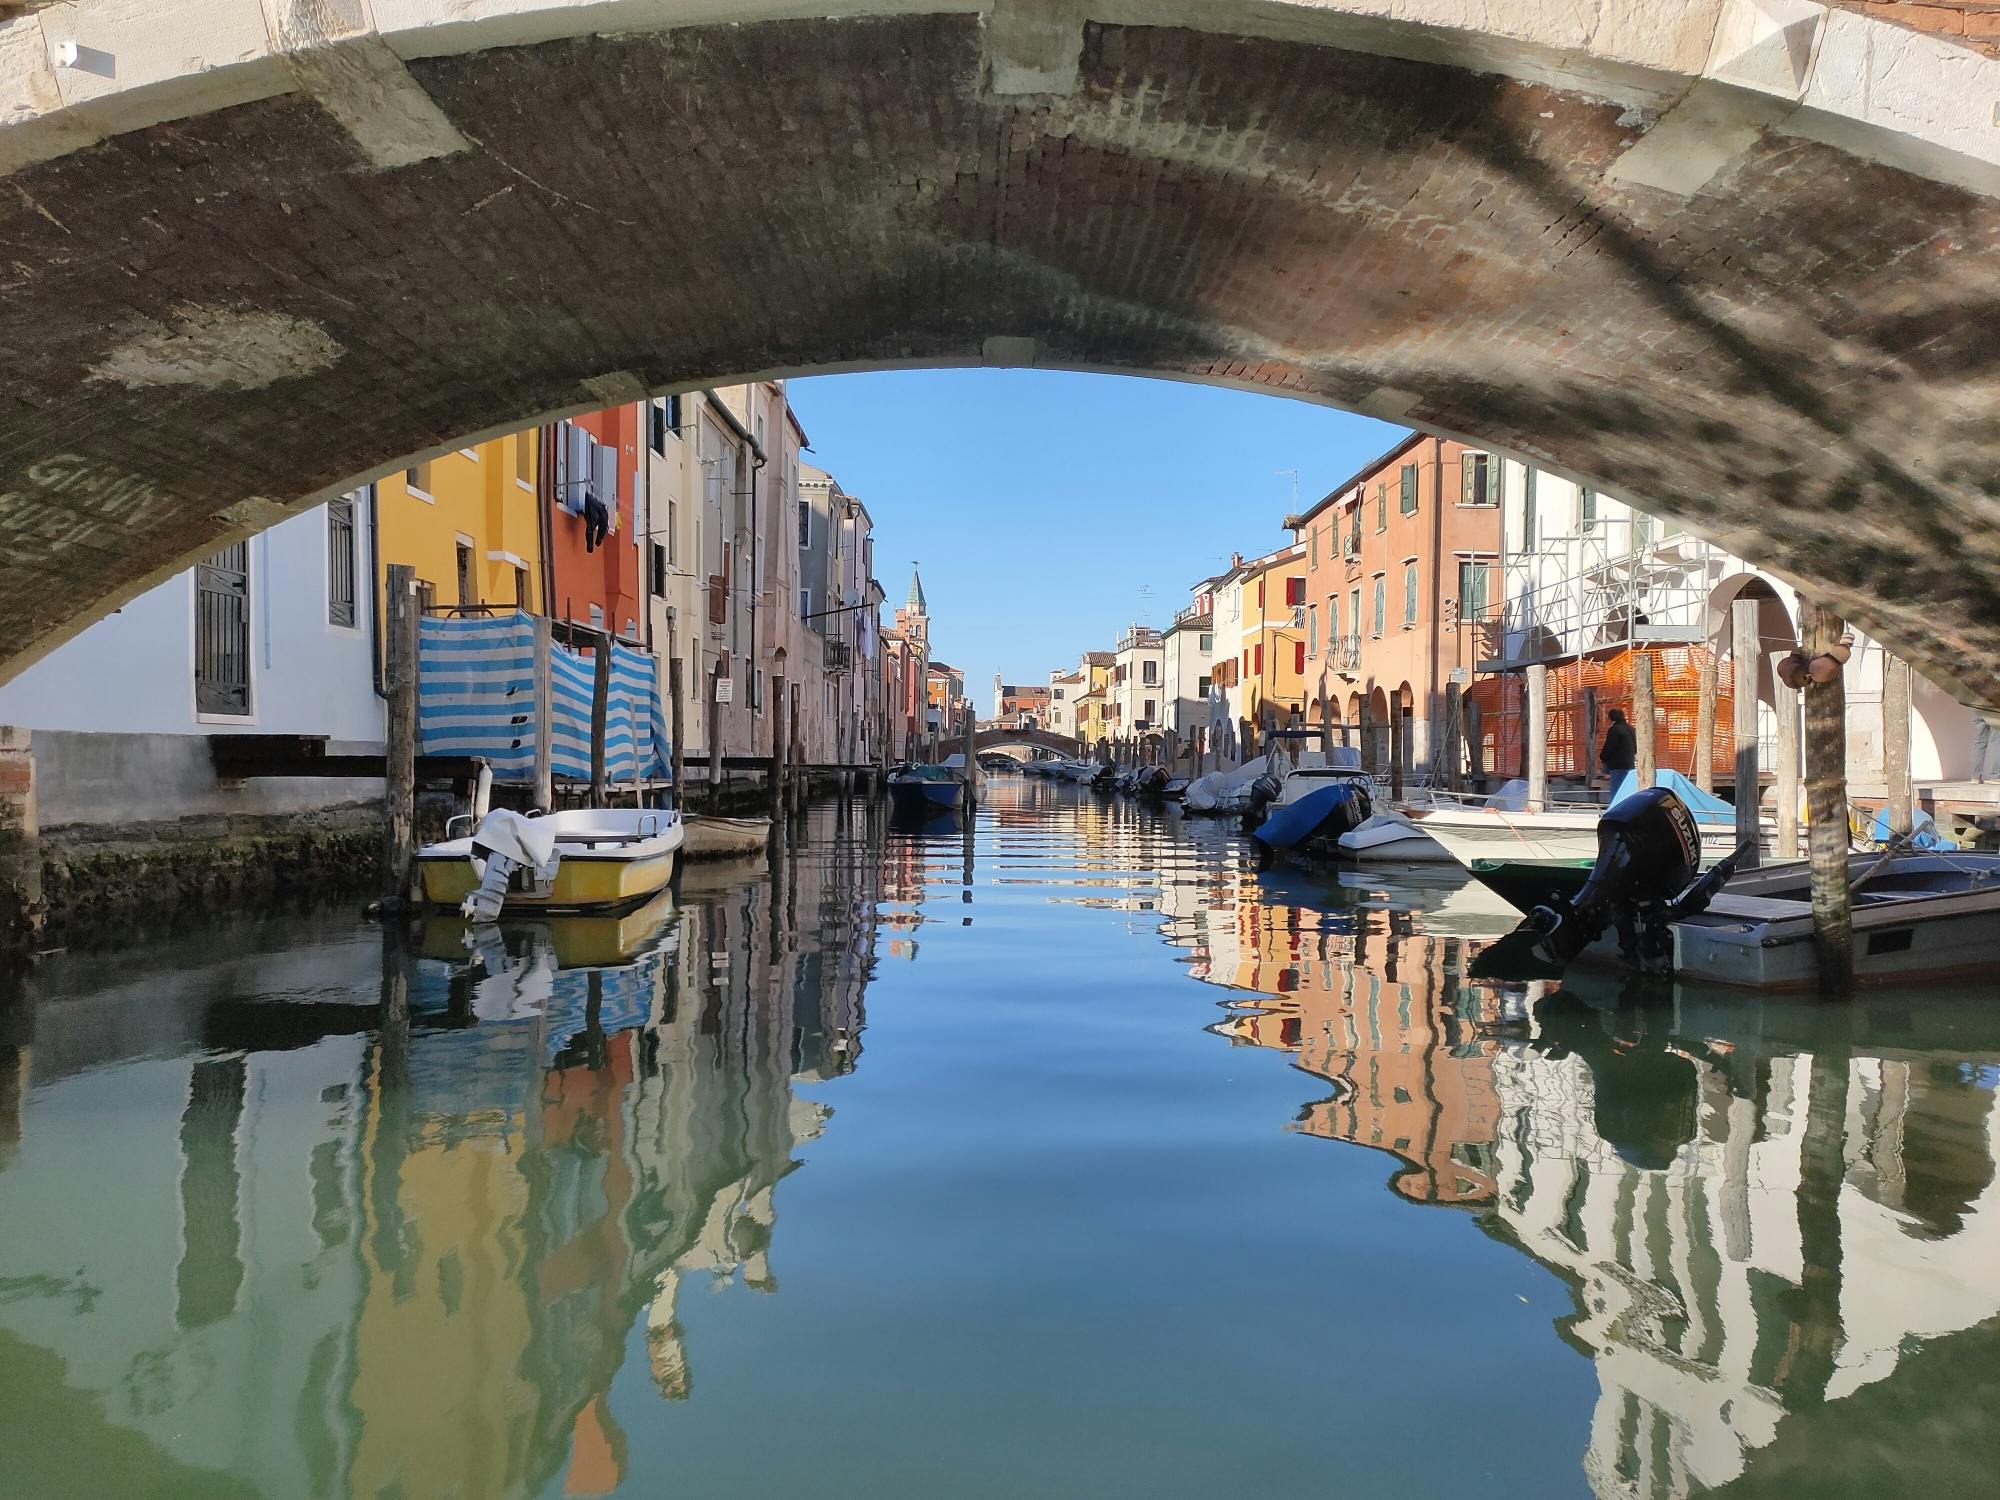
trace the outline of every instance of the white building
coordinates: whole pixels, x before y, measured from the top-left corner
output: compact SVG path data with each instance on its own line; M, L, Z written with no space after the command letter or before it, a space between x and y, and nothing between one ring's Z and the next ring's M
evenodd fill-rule
M1133 623L1121 634L1116 643L1111 681L1109 711L1113 738L1135 738L1163 729L1162 707L1165 699L1162 637L1158 629Z
M1185 744L1197 729L1206 731L1209 724L1208 698L1215 652L1213 578L1194 586L1192 602L1180 611L1162 636L1162 672L1164 688L1163 724Z
M1056 670L1049 674L1050 695L1047 710L1046 729L1056 734L1073 737L1078 733L1074 702L1087 688L1087 678L1083 672Z
M81 633L0 687L0 722L33 730L39 816L43 828L171 820L196 815L278 813L380 802L381 779L286 777L218 781L209 737L242 734L325 737L329 754L381 754L386 724L379 683L372 492L364 491L293 517L167 580Z
M1656 520L1631 504L1513 460L1498 461L1495 474L1503 521L1503 597L1489 605L1480 651L1482 670L1516 670L1535 661L1552 664L1642 647L1692 647L1729 656L1732 606L1737 599L1758 599L1762 656L1757 687L1761 765L1775 764L1778 705L1800 712L1799 695L1776 685L1774 663L1801 641L1803 603L1791 586L1668 521ZM1882 770L1882 704L1885 656L1880 644L1860 632L1845 675L1849 790L1866 795L1880 790ZM1918 677L1912 681L1911 773L1919 781L1958 780L1969 775L1973 714L1944 690Z

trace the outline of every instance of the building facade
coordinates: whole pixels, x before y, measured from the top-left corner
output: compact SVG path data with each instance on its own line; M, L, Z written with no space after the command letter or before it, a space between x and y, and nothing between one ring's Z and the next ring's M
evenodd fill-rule
M1163 730L1162 708L1165 701L1163 649L1161 631L1134 623L1121 634L1114 649L1108 714L1113 736L1129 742Z

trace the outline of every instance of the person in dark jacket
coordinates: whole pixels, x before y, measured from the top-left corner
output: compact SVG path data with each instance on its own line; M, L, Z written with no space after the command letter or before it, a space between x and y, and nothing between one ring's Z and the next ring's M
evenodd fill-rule
M1623 711L1615 708L1609 711L1609 724L1600 752L1600 764L1606 772L1632 771L1636 765L1636 736Z

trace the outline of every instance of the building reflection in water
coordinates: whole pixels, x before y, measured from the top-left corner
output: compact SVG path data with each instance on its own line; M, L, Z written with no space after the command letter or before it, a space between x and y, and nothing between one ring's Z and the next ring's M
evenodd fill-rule
M1328 897L1250 880L1222 887L1168 883L1165 936L1190 951L1194 972L1233 992L1213 1030L1237 1044L1281 1049L1330 1089L1298 1114L1299 1131L1389 1152L1394 1191L1415 1202L1463 1207L1569 1285L1575 1307L1557 1331L1594 1360L1600 1389L1583 1464L1599 1496L1674 1496L1825 1472L1799 1450L1833 1433L1877 1463L1904 1450L1908 1412L1955 1397L1933 1374L1955 1335L1990 1381L2000 1300L2000 1022L1986 997L1882 996L1839 1007L1675 988L1642 996L1587 976L1550 991L1499 991L1464 978L1475 941L1451 935L1454 894L1414 887L1385 902L1361 882ZM1990 1488L1990 1457L1959 1437L1925 1456L1950 1493ZM1896 1395L1867 1399L1885 1381Z
M0 1275L0 1387L27 1409L62 1413L44 1435L50 1451L15 1451L0 1468L32 1494L116 1494L143 1476L151 1493L522 1496L559 1481L566 1494L606 1493L621 1481L625 1443L607 1396L636 1328L659 1396L686 1399L699 1373L675 1310L684 1284L775 1292L776 1190L829 1112L793 1085L837 1078L858 1065L874 932L881 831L871 823L849 844L775 862L767 879L691 868L679 892L623 919L558 919L476 939L455 922L433 922L415 951L351 929L299 950L179 955L120 990L107 963L76 975L79 1004L41 1002L30 1047L20 1005L0 1019L0 1196L11 1222L46 1226L31 1260ZM94 1118L152 1106L179 1125L116 1161L93 1151ZM19 1099L30 1082L41 1090L24 1143Z

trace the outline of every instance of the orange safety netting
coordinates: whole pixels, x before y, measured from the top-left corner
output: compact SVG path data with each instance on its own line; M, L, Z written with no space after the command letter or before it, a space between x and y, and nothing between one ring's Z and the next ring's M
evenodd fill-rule
M1693 777L1701 663L1713 654L1705 646L1653 646L1551 665L1547 671L1547 773L1552 776L1583 776L1591 770L1613 707L1632 715L1631 688L1634 658L1643 653L1653 660L1657 765ZM1481 679L1466 690L1466 704L1478 708L1481 765L1490 776L1524 775L1521 723L1525 692L1523 673L1511 672ZM1711 770L1725 781L1734 773L1733 677L1728 657L1718 661ZM1594 707L1595 725L1585 725L1586 707Z

